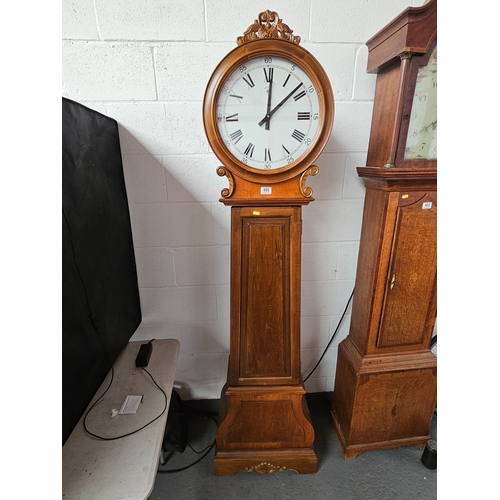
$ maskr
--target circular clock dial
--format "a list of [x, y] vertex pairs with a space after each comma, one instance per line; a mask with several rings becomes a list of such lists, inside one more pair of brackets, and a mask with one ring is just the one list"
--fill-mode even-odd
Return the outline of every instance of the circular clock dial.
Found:
[[250, 167], [258, 169], [272, 170], [284, 167], [299, 160], [313, 143], [320, 121], [320, 107], [316, 88], [306, 72], [296, 64], [282, 57], [268, 55], [256, 57], [247, 61], [236, 69], [224, 83], [217, 98], [217, 125], [220, 136], [230, 154], [238, 161]]

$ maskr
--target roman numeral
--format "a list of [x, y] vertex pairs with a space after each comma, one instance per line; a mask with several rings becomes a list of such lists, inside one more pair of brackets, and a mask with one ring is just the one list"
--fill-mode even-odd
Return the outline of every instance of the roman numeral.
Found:
[[273, 81], [273, 78], [274, 68], [268, 68], [268, 70], [265, 69], [267, 68], [263, 68], [266, 82], [269, 83]]
[[235, 145], [243, 136], [243, 134], [240, 128], [238, 130], [234, 132], [231, 134], [230, 135], [231, 138]]
[[234, 94], [230, 94], [230, 98], [231, 97], [238, 99], [241, 103], [241, 99], [243, 99], [243, 96], [241, 96]]
[[299, 142], [302, 142], [305, 136], [305, 134], [301, 132], [296, 129], [295, 129], [291, 136]]
[[283, 145], [282, 146], [283, 149], [287, 155], [290, 155], [290, 153], [287, 148]]
[[297, 101], [306, 95], [306, 93], [304, 90], [302, 91], [298, 94], [294, 96], [294, 100]]
[[298, 120], [310, 120], [311, 118], [311, 113], [309, 112], [298, 112], [297, 117]]
[[[243, 80], [248, 84], [250, 88], [253, 88], [255, 85], [250, 75], [248, 74], [246, 74], [246, 77], [243, 77]], [[248, 77], [248, 81], [247, 79]]]
[[255, 146], [251, 143], [250, 142], [244, 152], [245, 155], [252, 157], [254, 149]]
[[237, 122], [238, 120], [238, 113], [237, 113], [230, 115], [226, 116], [225, 121], [228, 122]]
[[271, 158], [270, 149], [266, 148], [265, 147], [264, 161], [271, 161]]
[[284, 83], [283, 82], [283, 87], [284, 87], [286, 86], [291, 75], [292, 74], [288, 74], [288, 75]]

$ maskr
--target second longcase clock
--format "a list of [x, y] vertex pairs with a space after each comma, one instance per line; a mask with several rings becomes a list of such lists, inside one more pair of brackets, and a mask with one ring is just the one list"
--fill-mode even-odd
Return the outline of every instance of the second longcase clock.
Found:
[[331, 413], [332, 423], [346, 458], [353, 458], [363, 451], [409, 445], [424, 447], [429, 437], [430, 423], [436, 403], [437, 360], [429, 348], [436, 315], [437, 239], [437, 120], [436, 115], [437, 61], [437, 1], [431, 1], [421, 7], [407, 9], [367, 42], [369, 52], [368, 71], [377, 73], [373, 116], [366, 166], [357, 169], [365, 184], [366, 191], [350, 331], [348, 337], [339, 344], [337, 367]]

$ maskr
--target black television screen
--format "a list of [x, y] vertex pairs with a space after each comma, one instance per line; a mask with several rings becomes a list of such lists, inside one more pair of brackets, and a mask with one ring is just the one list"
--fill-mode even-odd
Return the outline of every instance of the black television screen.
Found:
[[141, 312], [129, 210], [123, 172], [117, 121], [68, 99], [63, 98], [62, 107], [62, 438], [64, 444], [102, 382], [113, 363], [141, 322]]

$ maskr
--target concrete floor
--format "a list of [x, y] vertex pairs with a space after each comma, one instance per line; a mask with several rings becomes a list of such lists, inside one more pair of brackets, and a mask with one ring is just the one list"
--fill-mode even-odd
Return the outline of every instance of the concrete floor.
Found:
[[[318, 473], [313, 475], [299, 474], [292, 471], [264, 475], [253, 473], [237, 472], [233, 477], [215, 477], [213, 463], [214, 449], [197, 464], [181, 472], [167, 473], [162, 471], [182, 468], [202, 457], [187, 447], [183, 453], [170, 453], [165, 466], [161, 464], [150, 500], [210, 500], [214, 499], [263, 500], [321, 499], [358, 500], [385, 499], [404, 500], [428, 500], [437, 498], [437, 470], [428, 470], [421, 462], [422, 451], [414, 446], [361, 453], [356, 459], [347, 461], [343, 457], [340, 447], [329, 422], [329, 413], [331, 393], [307, 394], [308, 403], [316, 434], [315, 447], [318, 458]], [[190, 416], [188, 420], [188, 442], [195, 450], [200, 451], [212, 444], [215, 438], [216, 423], [208, 417]], [[185, 406], [202, 409], [217, 411], [218, 400], [212, 401], [185, 402]], [[430, 435], [437, 440], [437, 417], [433, 416]]]

